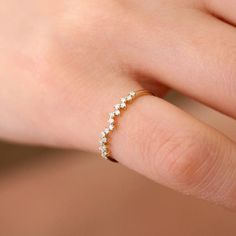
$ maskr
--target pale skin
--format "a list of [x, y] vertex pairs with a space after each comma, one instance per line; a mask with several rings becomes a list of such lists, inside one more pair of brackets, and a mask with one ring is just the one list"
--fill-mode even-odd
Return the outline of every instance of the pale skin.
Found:
[[[146, 88], [161, 96], [171, 87], [231, 117], [236, 119], [236, 4], [234, 0], [150, 0], [146, 1], [136, 0], [58, 0], [22, 1], [8, 0], [0, 8], [0, 24], [1, 28], [0, 47], [1, 82], [0, 93], [0, 137], [5, 140], [42, 145], [72, 148], [98, 153], [98, 141], [100, 132], [105, 127], [108, 113], [119, 99], [132, 90]], [[157, 182], [181, 192], [205, 199], [236, 211], [236, 146], [235, 142], [216, 130], [202, 123], [173, 105], [160, 98], [145, 95], [134, 102], [119, 120], [119, 128], [114, 131], [112, 139], [112, 154], [119, 162]]]

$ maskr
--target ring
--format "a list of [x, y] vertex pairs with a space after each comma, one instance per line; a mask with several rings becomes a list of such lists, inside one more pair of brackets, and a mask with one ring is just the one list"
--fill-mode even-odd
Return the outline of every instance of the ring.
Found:
[[99, 148], [102, 158], [112, 161], [117, 163], [118, 161], [112, 157], [111, 151], [110, 148], [110, 141], [111, 135], [114, 130], [116, 127], [117, 120], [123, 111], [127, 110], [128, 106], [135, 100], [139, 97], [146, 95], [153, 95], [150, 91], [146, 90], [142, 89], [144, 90], [131, 91], [127, 96], [121, 98], [119, 103], [115, 105], [114, 104], [114, 109], [110, 114], [109, 112], [108, 121], [108, 125], [101, 133], [99, 143], [100, 144]]

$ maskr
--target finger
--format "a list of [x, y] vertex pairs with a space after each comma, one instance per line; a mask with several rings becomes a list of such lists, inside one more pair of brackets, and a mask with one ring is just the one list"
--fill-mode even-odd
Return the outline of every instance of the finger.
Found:
[[[149, 23], [144, 24], [139, 22], [135, 23], [134, 27], [136, 32], [127, 33], [128, 37], [127, 41], [132, 41], [126, 48], [127, 53], [123, 54], [137, 73], [145, 74], [154, 77], [160, 82], [200, 101], [212, 107], [230, 115], [236, 117], [236, 41], [236, 30], [232, 27], [214, 18], [196, 10], [179, 10], [179, 12], [174, 14], [173, 20], [163, 20], [164, 16], [159, 16], [149, 24]], [[155, 21], [155, 26], [152, 25]]]
[[227, 0], [223, 1], [219, 0], [203, 0], [204, 5], [207, 10], [218, 17], [233, 25], [236, 25], [236, 17], [235, 13], [236, 11], [236, 2], [233, 0]]
[[172, 105], [161, 99], [147, 96], [138, 98], [119, 119], [119, 128], [113, 133], [111, 146], [114, 157], [122, 163], [132, 169], [160, 183], [179, 191], [218, 203], [236, 210], [236, 148], [234, 143], [216, 131], [197, 121]]

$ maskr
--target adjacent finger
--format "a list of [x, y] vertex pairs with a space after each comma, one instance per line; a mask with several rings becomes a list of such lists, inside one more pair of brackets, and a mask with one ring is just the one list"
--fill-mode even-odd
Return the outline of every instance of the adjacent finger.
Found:
[[219, 0], [203, 0], [203, 3], [206, 9], [213, 14], [224, 20], [233, 25], [236, 25], [236, 14], [235, 16], [236, 8], [236, 2], [233, 0], [227, 0], [223, 1]]
[[191, 10], [187, 9], [183, 10], [179, 10], [174, 13], [168, 13], [174, 16], [171, 18], [163, 16], [162, 13], [153, 20], [144, 23], [138, 21], [133, 24], [134, 31], [127, 33], [129, 39], [126, 40], [131, 42], [124, 47], [126, 51], [123, 55], [135, 72], [148, 75], [154, 77], [160, 82], [200, 101], [212, 107], [230, 115], [236, 118], [236, 35], [236, 31], [233, 27], [222, 22], [210, 16], [196, 10]]
[[115, 158], [128, 167], [160, 183], [175, 189], [176, 190], [218, 203], [236, 210], [236, 148], [234, 143], [213, 129], [197, 121], [177, 108], [163, 100], [153, 97], [147, 96], [138, 98], [119, 119], [119, 128], [113, 133], [112, 142], [112, 151]]

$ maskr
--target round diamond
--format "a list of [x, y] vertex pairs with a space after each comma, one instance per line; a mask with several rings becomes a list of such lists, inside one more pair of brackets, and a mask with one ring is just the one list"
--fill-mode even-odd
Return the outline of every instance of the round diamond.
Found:
[[126, 98], [124, 97], [125, 98], [121, 98], [121, 103], [125, 103], [126, 102]]
[[102, 155], [103, 158], [106, 159], [107, 159], [108, 153], [107, 152], [103, 152]]
[[116, 117], [115, 116], [115, 114], [116, 113], [113, 112], [109, 113], [109, 117], [112, 118]]
[[120, 104], [117, 104], [113, 107], [117, 110], [120, 109]]
[[120, 111], [119, 110], [115, 110], [115, 112], [114, 112], [116, 116], [120, 115]]
[[120, 107], [121, 105], [121, 108], [125, 108], [126, 107], [126, 103], [121, 103]]
[[105, 134], [108, 134], [109, 133], [109, 129], [107, 127], [104, 131]]
[[112, 118], [111, 118], [107, 121], [111, 124], [114, 124], [115, 120]]
[[105, 143], [107, 143], [107, 138], [105, 137], [101, 139], [99, 143], [102, 145]]
[[104, 131], [102, 131], [101, 134], [101, 138], [105, 137], [106, 135]]
[[136, 93], [133, 91], [131, 91], [130, 94], [133, 98], [134, 97]]
[[109, 125], [109, 130], [111, 130], [111, 132], [114, 128], [114, 125], [110, 124], [112, 125]]
[[106, 152], [107, 150], [107, 146], [104, 144], [100, 146], [99, 149], [101, 152]]
[[128, 100], [126, 101], [131, 101], [132, 100], [132, 96], [130, 95], [128, 95], [126, 99]]

